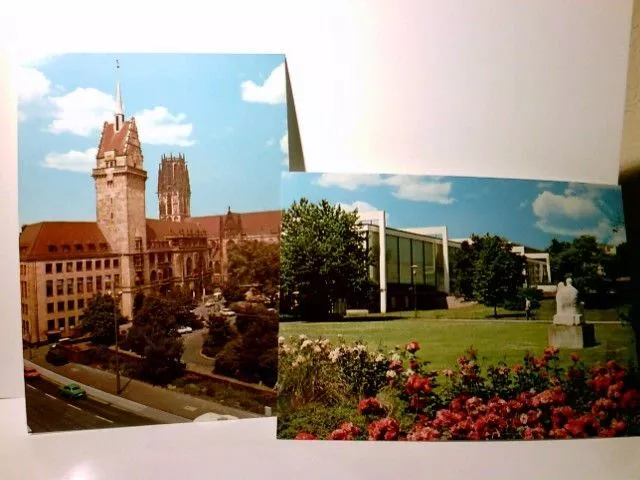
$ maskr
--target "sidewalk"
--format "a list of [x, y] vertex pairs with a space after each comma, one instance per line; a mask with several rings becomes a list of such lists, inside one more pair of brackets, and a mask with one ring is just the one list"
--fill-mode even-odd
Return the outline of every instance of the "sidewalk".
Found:
[[[206, 400], [155, 386], [136, 380], [130, 379], [121, 375], [121, 390], [120, 397], [188, 420], [192, 420], [205, 413], [212, 412], [218, 414], [230, 415], [240, 418], [261, 418], [261, 415], [226, 406], [213, 401]], [[115, 396], [116, 378], [115, 374], [76, 363], [72, 363], [62, 366], [55, 366], [48, 363], [44, 358], [47, 348], [42, 347], [33, 351], [32, 362], [46, 369], [75, 381]], [[28, 352], [25, 352], [25, 358], [28, 358]], [[143, 414], [139, 410], [133, 413]]]

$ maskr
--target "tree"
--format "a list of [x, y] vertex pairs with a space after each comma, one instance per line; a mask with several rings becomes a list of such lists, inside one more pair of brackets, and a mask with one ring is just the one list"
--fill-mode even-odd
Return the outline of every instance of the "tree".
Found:
[[470, 300], [474, 298], [473, 289], [473, 277], [474, 267], [478, 257], [478, 246], [465, 241], [461, 245], [461, 249], [450, 249], [451, 287], [454, 294], [462, 297], [466, 300]]
[[546, 250], [550, 255], [552, 278], [564, 282], [568, 278], [572, 278], [574, 285], [582, 297], [591, 291], [598, 291], [603, 285], [607, 272], [612, 266], [611, 261], [613, 257], [607, 255], [594, 236], [583, 235], [570, 242], [560, 242], [554, 239]]
[[190, 290], [175, 289], [168, 292], [165, 298], [170, 304], [170, 308], [174, 315], [177, 324], [181, 326], [191, 326], [195, 319], [195, 314], [191, 311], [196, 307], [196, 303]]
[[337, 300], [344, 299], [349, 304], [368, 294], [368, 269], [372, 262], [372, 258], [366, 246], [365, 233], [360, 231], [357, 211], [348, 212], [323, 200], [315, 204], [303, 197], [291, 205], [284, 213], [282, 221], [281, 248], [281, 287], [283, 295], [292, 298], [297, 291], [300, 313], [309, 319], [322, 319], [329, 313]]
[[145, 297], [143, 304], [134, 317], [132, 326], [128, 333], [127, 342], [132, 350], [143, 357], [142, 375], [156, 384], [165, 384], [182, 373], [184, 366], [181, 361], [182, 354], [184, 349], [182, 340], [177, 331], [178, 324], [176, 320], [175, 306], [169, 301], [162, 297], [151, 295]]
[[478, 255], [474, 265], [473, 274], [473, 286], [474, 296], [484, 304], [494, 308], [494, 317], [497, 317], [497, 306], [515, 298], [524, 281], [523, 272], [526, 260], [521, 256], [512, 252], [512, 245], [501, 237], [488, 235], [481, 237], [474, 235], [472, 239]]
[[235, 334], [226, 317], [220, 314], [215, 314], [210, 316], [208, 322], [208, 331], [203, 343], [203, 353], [208, 356], [213, 357], [218, 354], [225, 345], [234, 338]]
[[278, 290], [280, 275], [280, 248], [278, 244], [250, 240], [234, 244], [228, 251], [228, 282], [233, 285], [241, 286], [245, 285], [258, 284], [267, 297], [274, 295]]
[[114, 321], [118, 321], [118, 325], [126, 323], [126, 319], [122, 316], [119, 308], [115, 308], [115, 319], [114, 316], [114, 300], [111, 296], [99, 294], [90, 299], [84, 313], [84, 317], [80, 325], [81, 331], [92, 334], [92, 341], [97, 344], [106, 345], [110, 345], [115, 343], [115, 326]]

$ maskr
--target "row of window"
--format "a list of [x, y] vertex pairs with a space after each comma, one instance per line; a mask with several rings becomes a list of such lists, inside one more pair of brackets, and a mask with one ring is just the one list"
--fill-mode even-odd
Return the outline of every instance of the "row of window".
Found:
[[[79, 243], [74, 245], [74, 250], [77, 252], [85, 252], [85, 245]], [[59, 250], [57, 245], [50, 244], [48, 247], [48, 253], [57, 253]], [[96, 243], [90, 243], [86, 245], [88, 251], [93, 252], [97, 251]], [[71, 252], [71, 246], [68, 244], [61, 245], [61, 250], [63, 253], [67, 253]], [[99, 243], [99, 250], [105, 252], [109, 250], [109, 247], [107, 243]]]
[[[55, 285], [55, 291], [54, 288], [54, 280], [46, 280], [46, 297], [54, 297], [54, 291], [56, 296], [68, 295], [90, 293], [94, 293], [94, 277], [79, 277], [74, 279], [74, 278], [62, 279], [57, 279]], [[95, 291], [99, 292], [103, 290], [108, 290], [112, 289], [112, 279], [111, 275], [95, 276]], [[114, 287], [120, 285], [120, 274], [113, 274], [113, 281]]]
[[[71, 315], [68, 319], [64, 318], [57, 318], [57, 330], [63, 330], [66, 328], [75, 328], [76, 324], [76, 317]], [[50, 331], [56, 330], [56, 319], [47, 319], [47, 329]]]
[[20, 266], [20, 274], [21, 276], [25, 276], [26, 274], [26, 265], [22, 264]]
[[[66, 307], [66, 311], [76, 310], [76, 304], [75, 300], [68, 300], [67, 302], [63, 301], [57, 302], [57, 310], [53, 308], [56, 306], [53, 302], [47, 303], [47, 313], [61, 312], [65, 312], [65, 305]], [[85, 308], [85, 299], [77, 299], [77, 308], [81, 310]]]
[[[85, 261], [75, 261], [75, 271], [79, 272], [83, 271], [92, 271], [95, 264], [95, 270], [101, 270], [103, 267], [103, 260], [87, 260]], [[72, 273], [74, 270], [74, 262], [70, 261], [65, 263], [59, 262], [55, 264], [55, 273]], [[119, 259], [104, 259], [104, 269], [119, 268]], [[53, 263], [45, 263], [45, 274], [53, 274]]]

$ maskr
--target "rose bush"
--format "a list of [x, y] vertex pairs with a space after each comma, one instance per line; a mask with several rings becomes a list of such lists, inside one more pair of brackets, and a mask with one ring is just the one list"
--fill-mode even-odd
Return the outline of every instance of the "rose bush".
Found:
[[[458, 358], [454, 368], [430, 372], [427, 363], [415, 357], [421, 346], [414, 341], [388, 352], [369, 351], [364, 343], [331, 345], [327, 340], [312, 340], [301, 337], [289, 342], [280, 338], [279, 433], [280, 438], [324, 438], [332, 440], [392, 440], [425, 441], [443, 440], [558, 439], [640, 435], [640, 391], [628, 371], [614, 360], [587, 368], [576, 353], [571, 355], [572, 364], [561, 368], [558, 348], [549, 347], [539, 356], [525, 355], [522, 363], [511, 365], [501, 364], [489, 366], [483, 375], [476, 350], [470, 349]], [[331, 403], [325, 401], [332, 395], [320, 395], [319, 388], [327, 383], [340, 392]], [[311, 376], [315, 378], [310, 385], [305, 383]], [[312, 369], [306, 375], [299, 372], [304, 369]]]

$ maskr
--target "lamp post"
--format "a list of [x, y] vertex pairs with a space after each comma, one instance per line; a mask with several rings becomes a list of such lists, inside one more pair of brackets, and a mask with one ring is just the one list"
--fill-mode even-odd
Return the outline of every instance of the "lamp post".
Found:
[[113, 316], [114, 320], [115, 342], [115, 358], [116, 380], [116, 395], [119, 395], [121, 390], [120, 374], [119, 363], [119, 330], [117, 310], [117, 299], [119, 299], [121, 295], [121, 292], [116, 293], [114, 290], [112, 297], [113, 299]]
[[418, 266], [414, 264], [415, 265], [411, 265], [412, 275], [412, 285], [414, 300], [414, 318], [417, 318], [417, 295], [415, 277]]

